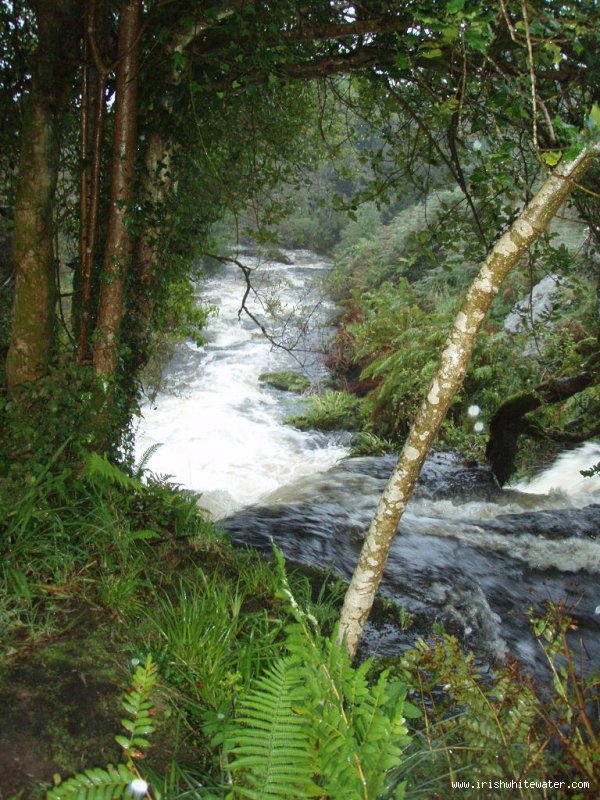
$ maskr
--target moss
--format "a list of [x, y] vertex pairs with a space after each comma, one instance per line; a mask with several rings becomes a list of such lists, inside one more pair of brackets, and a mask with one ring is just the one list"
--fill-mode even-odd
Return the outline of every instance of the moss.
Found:
[[311, 397], [305, 414], [291, 416], [286, 418], [285, 422], [301, 430], [307, 430], [312, 429], [324, 431], [342, 430], [353, 431], [363, 430], [366, 422], [367, 412], [365, 402], [361, 399], [347, 393], [328, 390], [322, 395]]
[[264, 373], [259, 376], [259, 381], [280, 390], [293, 392], [300, 394], [306, 391], [310, 387], [310, 382], [306, 377], [299, 373], [292, 371], [278, 371], [280, 372]]
[[24, 797], [33, 796], [34, 787], [51, 782], [54, 773], [65, 775], [99, 761], [116, 761], [120, 751], [113, 738], [119, 727], [119, 697], [124, 676], [112, 661], [115, 645], [108, 627], [100, 626], [90, 611], [78, 629], [52, 643], [34, 650], [4, 666], [0, 675], [0, 706], [3, 710], [0, 722], [0, 800], [4, 800], [19, 791], [24, 791]]

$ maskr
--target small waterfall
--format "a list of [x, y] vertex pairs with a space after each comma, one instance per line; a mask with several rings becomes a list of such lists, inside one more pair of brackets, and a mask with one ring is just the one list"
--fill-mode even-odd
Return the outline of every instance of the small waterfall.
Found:
[[583, 506], [590, 502], [592, 497], [600, 493], [600, 476], [585, 477], [580, 473], [584, 470], [588, 470], [600, 462], [600, 444], [595, 442], [588, 442], [573, 450], [561, 454], [556, 460], [553, 465], [530, 480], [521, 481], [513, 485], [514, 489], [520, 492], [539, 495], [556, 495], [566, 504], [577, 506]]

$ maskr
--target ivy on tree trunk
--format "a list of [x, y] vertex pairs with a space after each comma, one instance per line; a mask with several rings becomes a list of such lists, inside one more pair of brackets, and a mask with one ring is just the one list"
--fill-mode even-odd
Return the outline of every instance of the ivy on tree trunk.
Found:
[[95, 317], [93, 298], [93, 287], [97, 280], [97, 274], [94, 270], [101, 187], [102, 150], [106, 104], [106, 83], [109, 69], [103, 61], [103, 53], [106, 49], [106, 38], [107, 18], [98, 11], [96, 3], [92, 1], [86, 10], [84, 40], [85, 45], [84, 52], [85, 63], [83, 68], [80, 131], [80, 148], [82, 164], [80, 187], [80, 261], [74, 276], [73, 323], [77, 341], [77, 360], [80, 365], [90, 362], [90, 337]]
[[131, 257], [132, 237], [130, 227], [135, 169], [138, 77], [141, 0], [133, 0], [119, 9], [119, 33], [113, 142], [110, 204], [100, 292], [93, 361], [95, 373], [111, 380], [115, 375], [119, 354], [119, 335], [124, 311], [126, 279]]
[[7, 381], [10, 392], [23, 383], [35, 381], [47, 371], [53, 344], [56, 297], [56, 267], [53, 240], [53, 207], [59, 167], [61, 122], [71, 90], [71, 86], [78, 60], [80, 35], [79, 14], [80, 4], [74, 0], [61, 0], [52, 3], [39, 1], [31, 4], [36, 14], [38, 44], [32, 63], [31, 89], [24, 114], [14, 220], [13, 256], [16, 270], [15, 291], [12, 312], [11, 337], [6, 366]]
[[171, 161], [172, 153], [164, 134], [158, 131], [151, 131], [148, 136], [144, 156], [144, 170], [140, 195], [150, 214], [151, 223], [147, 224], [137, 240], [134, 260], [137, 278], [131, 310], [134, 323], [133, 338], [137, 365], [143, 365], [148, 357], [148, 343], [151, 335], [152, 319], [154, 311], [156, 274], [161, 260], [161, 244], [167, 232], [159, 220], [166, 198], [173, 186]]
[[344, 641], [350, 654], [354, 656], [383, 574], [391, 544], [401, 517], [411, 496], [423, 464], [454, 397], [463, 383], [479, 328], [505, 277], [531, 244], [543, 233], [572, 190], [600, 153], [600, 142], [583, 149], [575, 159], [560, 164], [545, 182], [519, 217], [494, 246], [468, 291], [443, 350], [437, 370], [410, 431], [398, 461], [379, 502], [345, 597], [340, 619], [339, 640]]

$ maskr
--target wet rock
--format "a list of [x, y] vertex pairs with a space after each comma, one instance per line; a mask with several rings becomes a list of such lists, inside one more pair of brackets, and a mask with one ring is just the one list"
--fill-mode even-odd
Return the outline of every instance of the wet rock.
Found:
[[525, 531], [529, 534], [550, 539], [562, 539], [568, 537], [584, 537], [596, 539], [600, 536], [600, 504], [592, 504], [580, 509], [557, 509], [549, 511], [540, 511], [501, 515], [494, 519], [479, 523], [483, 529], [500, 532], [512, 533]]
[[[482, 464], [465, 464], [458, 455], [452, 452], [439, 452], [430, 454], [423, 467], [413, 497], [435, 500], [446, 498], [461, 498], [493, 500], [501, 494], [502, 490], [489, 468]], [[368, 475], [383, 480], [388, 480], [398, 458], [393, 455], [377, 457], [351, 458], [345, 460], [339, 468], [342, 471]]]

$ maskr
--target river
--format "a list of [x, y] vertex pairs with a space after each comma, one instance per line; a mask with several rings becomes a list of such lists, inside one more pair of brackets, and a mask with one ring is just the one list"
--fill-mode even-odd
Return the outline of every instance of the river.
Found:
[[[136, 442], [138, 456], [155, 443], [163, 443], [150, 460], [149, 469], [201, 494], [200, 505], [226, 528], [236, 542], [269, 550], [273, 539], [291, 561], [334, 568], [346, 578], [351, 574], [364, 533], [393, 464], [393, 457], [347, 458], [347, 435], [296, 431], [282, 421], [299, 408], [299, 398], [258, 382], [261, 372], [299, 368], [317, 383], [327, 376], [317, 352], [333, 309], [320, 294], [320, 278], [331, 265], [305, 250], [285, 253], [288, 264], [245, 256], [242, 260], [253, 269], [255, 292], [249, 296], [250, 309], [283, 339], [301, 342], [296, 357], [269, 344], [249, 317], [237, 317], [245, 285], [239, 268], [232, 263], [217, 269], [202, 286], [202, 301], [220, 308], [210, 321], [204, 346], [180, 343], [166, 368], [162, 390], [144, 406]], [[541, 612], [548, 602], [563, 600], [580, 628], [573, 644], [585, 672], [600, 665], [600, 480], [581, 477], [580, 470], [600, 460], [600, 445], [589, 443], [567, 454], [534, 479], [501, 491], [484, 467], [465, 466], [454, 454], [438, 453], [430, 456], [392, 548], [381, 591], [401, 604], [415, 619], [406, 631], [391, 623], [369, 624], [366, 640], [370, 652], [391, 656], [441, 624], [490, 663], [511, 653], [536, 672], [543, 669], [543, 655], [529, 631], [527, 613], [530, 606]]]

